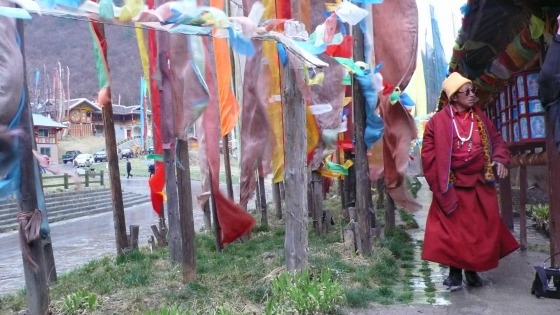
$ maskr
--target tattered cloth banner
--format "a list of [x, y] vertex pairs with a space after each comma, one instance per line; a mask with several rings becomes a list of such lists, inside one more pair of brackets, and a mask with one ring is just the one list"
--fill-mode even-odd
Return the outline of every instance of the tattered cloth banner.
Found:
[[268, 119], [267, 103], [270, 87], [270, 80], [271, 76], [270, 69], [267, 64], [263, 64], [261, 42], [255, 42], [256, 51], [253, 57], [247, 58], [245, 66], [245, 78], [243, 92], [243, 109], [241, 119], [241, 157], [240, 186], [240, 205], [245, 208], [256, 188], [255, 173], [259, 160], [265, 167], [264, 172], [268, 175], [272, 149], [270, 138], [271, 137]]
[[[418, 12], [416, 0], [389, 0], [377, 5], [372, 6], [373, 12], [373, 17], [367, 17], [373, 19], [374, 37], [375, 48], [374, 52], [375, 56], [374, 60], [383, 61], [384, 65], [381, 71], [384, 81], [404, 91], [408, 84], [416, 68], [418, 37]], [[397, 40], [405, 45], [395, 45], [395, 40]]]
[[90, 20], [90, 28], [93, 39], [94, 56], [96, 65], [99, 87], [98, 97], [97, 101], [98, 105], [102, 107], [111, 104], [110, 81], [110, 73], [107, 58], [107, 43], [104, 32], [103, 24]]
[[[210, 93], [210, 102], [202, 118], [202, 123], [206, 139], [206, 144], [207, 162], [210, 172], [212, 191], [217, 211], [218, 222], [221, 228], [221, 243], [225, 245], [232, 242], [251, 231], [256, 223], [255, 219], [247, 212], [243, 209], [235, 204], [221, 193], [219, 187], [219, 172], [220, 166], [219, 143], [220, 136], [219, 115], [218, 101], [216, 95], [216, 87], [210, 63], [206, 63], [204, 74]], [[209, 46], [209, 38], [203, 38], [205, 46]]]
[[383, 166], [379, 165], [377, 167], [383, 167], [386, 186], [386, 190], [393, 199], [397, 205], [409, 212], [414, 212], [421, 209], [421, 205], [413, 198], [411, 193], [407, 186], [406, 181], [407, 171], [409, 163], [411, 142], [417, 138], [417, 134], [416, 125], [413, 118], [402, 104], [398, 102], [394, 105], [390, 104], [388, 97], [383, 95], [380, 99], [379, 103], [381, 114], [386, 125], [383, 137]]

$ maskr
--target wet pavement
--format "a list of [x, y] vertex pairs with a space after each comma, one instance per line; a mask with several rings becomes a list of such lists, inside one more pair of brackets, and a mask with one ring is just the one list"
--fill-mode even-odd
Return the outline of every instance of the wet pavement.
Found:
[[[63, 221], [50, 224], [53, 249], [57, 271], [59, 275], [82, 265], [91, 260], [98, 259], [104, 256], [116, 253], [115, 239], [112, 212], [100, 214]], [[21, 252], [19, 246], [18, 231], [0, 234], [0, 294], [12, 293], [25, 287], [25, 282], [23, 272]], [[140, 225], [139, 240], [141, 246], [146, 245], [149, 236], [153, 235], [150, 226], [157, 225], [158, 217], [152, 209], [150, 202], [125, 209], [126, 226], [135, 225]], [[149, 194], [149, 190], [146, 177], [127, 179], [121, 177], [121, 185], [123, 190], [144, 194]], [[195, 232], [203, 226], [203, 213], [195, 202], [193, 205]], [[193, 200], [196, 200], [195, 196], [201, 192], [200, 183], [192, 180]], [[239, 196], [238, 187], [234, 186], [234, 196]], [[226, 190], [224, 185], [222, 191]]]
[[[395, 305], [389, 306], [377, 305], [373, 308], [360, 310], [349, 310], [346, 314], [359, 315], [432, 314], [491, 315], [513, 314], [518, 315], [549, 314], [560, 314], [560, 300], [552, 299], [538, 299], [530, 293], [531, 286], [535, 276], [534, 265], [542, 265], [543, 261], [548, 258], [548, 254], [529, 250], [525, 251], [516, 251], [501, 260], [498, 268], [480, 274], [484, 281], [484, 286], [480, 288], [465, 288], [452, 292], [447, 291], [442, 283], [448, 272], [447, 268], [434, 263], [429, 263], [431, 282], [436, 286], [435, 303], [429, 303], [424, 292], [425, 285], [418, 270], [422, 267], [420, 257], [420, 248], [417, 246], [414, 286], [415, 290], [414, 301], [409, 305]], [[419, 227], [411, 233], [415, 240], [422, 240], [424, 233], [427, 214], [431, 198], [431, 193], [425, 180], [421, 177], [422, 188], [419, 192], [417, 199], [423, 206], [422, 210], [414, 215]], [[528, 228], [528, 235], [529, 249], [536, 245], [548, 244], [548, 240], [532, 228]], [[515, 236], [519, 239], [519, 228], [514, 231]]]

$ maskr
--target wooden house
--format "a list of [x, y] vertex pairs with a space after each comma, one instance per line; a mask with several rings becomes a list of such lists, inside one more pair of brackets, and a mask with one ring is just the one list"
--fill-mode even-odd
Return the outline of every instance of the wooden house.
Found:
[[50, 118], [37, 114], [33, 114], [33, 121], [35, 136], [37, 147], [38, 152], [43, 155], [51, 157], [59, 157], [58, 147], [58, 143], [60, 136], [60, 131], [68, 127], [64, 125], [50, 119]]
[[[69, 123], [69, 136], [75, 137], [96, 136], [104, 136], [104, 130], [102, 110], [97, 104], [84, 98], [72, 100], [69, 107], [67, 119]], [[122, 140], [141, 135], [141, 120], [140, 105], [129, 106], [113, 104], [113, 119], [115, 127], [116, 140]], [[151, 113], [148, 109], [147, 116], [149, 121]], [[147, 122], [146, 126], [151, 126]]]
[[68, 135], [74, 137], [79, 137], [92, 136], [102, 131], [103, 123], [102, 119], [101, 108], [94, 103], [84, 98], [72, 100], [70, 105], [69, 105], [66, 119], [69, 123], [69, 130]]

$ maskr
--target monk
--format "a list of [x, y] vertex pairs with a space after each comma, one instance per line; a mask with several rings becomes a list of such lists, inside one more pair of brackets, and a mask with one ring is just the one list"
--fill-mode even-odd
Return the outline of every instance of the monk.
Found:
[[492, 123], [481, 110], [475, 107], [475, 90], [471, 81], [457, 73], [452, 73], [443, 83], [439, 109], [425, 126], [421, 156], [424, 175], [433, 194], [433, 198], [428, 214], [423, 248], [422, 259], [450, 266], [449, 276], [443, 282], [452, 291], [462, 288], [464, 269], [467, 286], [479, 287], [484, 284], [477, 272], [486, 271], [497, 267], [499, 259], [518, 249], [519, 245], [501, 219], [495, 186], [496, 176], [502, 178], [507, 177], [510, 153], [504, 142]]

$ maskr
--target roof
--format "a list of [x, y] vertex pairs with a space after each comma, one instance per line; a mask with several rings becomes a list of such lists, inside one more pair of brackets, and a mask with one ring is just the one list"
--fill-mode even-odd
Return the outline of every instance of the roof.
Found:
[[47, 117], [37, 114], [33, 114], [33, 125], [36, 126], [41, 127], [62, 128], [66, 128], [68, 127], [51, 119]]
[[484, 98], [492, 97], [507, 82], [519, 71], [532, 70], [538, 68], [543, 42], [550, 40], [558, 13], [558, 1], [548, 0], [469, 0], [466, 7], [461, 29], [458, 34], [449, 67], [449, 72], [457, 71], [472, 80], [483, 93], [477, 96]]
[[85, 98], [80, 98], [76, 99], [73, 99], [68, 101], [72, 104], [69, 106], [69, 110], [70, 110], [77, 106], [84, 104], [88, 106], [93, 109], [94, 112], [102, 112], [101, 107]]
[[[118, 105], [112, 104], [113, 110], [113, 114], [116, 115], [139, 114], [140, 114], [140, 105], [124, 106], [126, 105]], [[149, 114], [152, 112], [148, 110], [147, 113]]]

